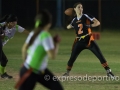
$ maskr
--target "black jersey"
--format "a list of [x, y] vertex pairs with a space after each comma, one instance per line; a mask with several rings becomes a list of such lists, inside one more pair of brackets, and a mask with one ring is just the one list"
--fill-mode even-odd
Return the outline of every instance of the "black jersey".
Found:
[[89, 33], [89, 30], [88, 29], [91, 23], [94, 23], [92, 22], [94, 18], [94, 17], [90, 15], [86, 14], [83, 14], [79, 19], [76, 17], [72, 20], [71, 24], [75, 30], [76, 31], [76, 35], [79, 37], [83, 35], [85, 35]]

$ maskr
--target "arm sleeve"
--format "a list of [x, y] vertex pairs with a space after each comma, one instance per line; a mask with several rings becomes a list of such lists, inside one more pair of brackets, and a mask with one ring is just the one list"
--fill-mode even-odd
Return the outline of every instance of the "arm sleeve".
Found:
[[53, 40], [51, 36], [50, 36], [46, 38], [42, 41], [43, 48], [44, 46], [45, 51], [50, 51], [48, 50], [54, 49], [54, 45]]
[[31, 32], [30, 32], [25, 42], [27, 44], [28, 44], [30, 40], [34, 33], [33, 31]]
[[92, 22], [90, 23], [94, 23], [92, 21], [96, 18], [89, 14], [84, 14], [86, 18], [90, 20]]
[[70, 25], [73, 27], [74, 27], [73, 21], [74, 23], [75, 18], [71, 21]]
[[18, 25], [18, 29], [17, 27], [18, 31], [19, 33], [20, 31], [20, 33], [24, 31], [26, 29]]

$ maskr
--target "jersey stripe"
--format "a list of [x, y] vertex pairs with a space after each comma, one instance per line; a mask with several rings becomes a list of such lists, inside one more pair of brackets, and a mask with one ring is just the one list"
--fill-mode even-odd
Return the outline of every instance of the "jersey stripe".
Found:
[[91, 21], [93, 21], [94, 18], [90, 18], [87, 14], [83, 14]]

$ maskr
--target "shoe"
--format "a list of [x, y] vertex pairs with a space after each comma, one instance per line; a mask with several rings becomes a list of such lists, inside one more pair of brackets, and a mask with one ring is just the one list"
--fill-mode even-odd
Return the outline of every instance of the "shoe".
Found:
[[9, 75], [5, 72], [5, 73], [1, 75], [1, 78], [6, 78], [10, 79], [13, 78], [13, 77]]
[[111, 69], [108, 69], [107, 72], [107, 76], [111, 78], [115, 78], [114, 74], [111, 72]]
[[68, 74], [67, 72], [62, 75], [64, 76], [69, 76], [69, 72]]

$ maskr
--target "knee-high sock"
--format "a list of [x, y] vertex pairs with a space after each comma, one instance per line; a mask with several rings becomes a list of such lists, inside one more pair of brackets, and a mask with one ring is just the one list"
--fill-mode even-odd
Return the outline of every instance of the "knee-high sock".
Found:
[[111, 69], [110, 68], [107, 63], [107, 62], [103, 63], [102, 62], [102, 66], [106, 69], [105, 70]]
[[5, 67], [4, 67], [0, 65], [0, 74], [1, 74], [5, 73]]

